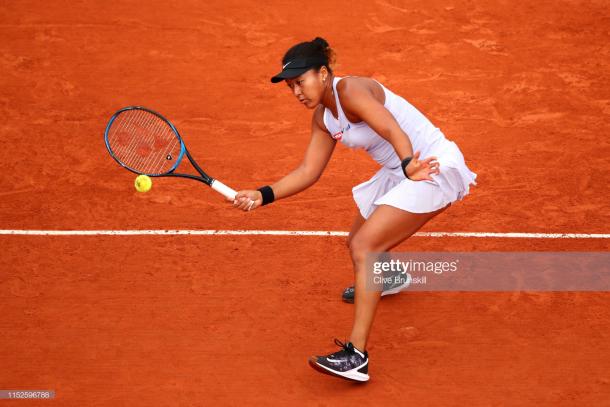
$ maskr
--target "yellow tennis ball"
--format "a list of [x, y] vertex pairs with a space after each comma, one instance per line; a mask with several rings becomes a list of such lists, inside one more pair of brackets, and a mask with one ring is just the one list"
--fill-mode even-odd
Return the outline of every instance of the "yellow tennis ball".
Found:
[[135, 179], [134, 186], [135, 184], [135, 189], [139, 192], [147, 192], [151, 189], [152, 185], [152, 180], [149, 176], [145, 175], [140, 175]]

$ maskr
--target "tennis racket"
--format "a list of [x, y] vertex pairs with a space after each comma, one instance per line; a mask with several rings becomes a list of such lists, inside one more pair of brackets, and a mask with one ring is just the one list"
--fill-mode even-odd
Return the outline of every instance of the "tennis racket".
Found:
[[[180, 177], [196, 180], [206, 184], [229, 199], [235, 200], [236, 191], [206, 174], [190, 155], [178, 131], [171, 122], [158, 113], [147, 108], [136, 106], [130, 106], [119, 110], [110, 119], [105, 130], [105, 143], [109, 153], [115, 161], [128, 170], [138, 174], [142, 174], [152, 177]], [[185, 155], [199, 175], [174, 172], [182, 161]]]

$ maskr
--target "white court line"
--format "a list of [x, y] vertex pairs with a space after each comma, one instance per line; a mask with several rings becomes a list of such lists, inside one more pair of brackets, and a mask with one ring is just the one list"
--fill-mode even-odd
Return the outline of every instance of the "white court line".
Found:
[[[4, 230], [0, 230], [0, 235], [60, 236], [128, 236], [151, 235], [193, 235], [197, 236], [214, 235], [261, 235], [284, 236], [337, 236], [342, 237], [347, 236], [349, 232], [339, 231], [296, 231], [274, 230], [159, 230]], [[420, 237], [455, 237], [478, 238], [515, 238], [538, 239], [610, 239], [610, 234], [559, 233], [528, 233], [512, 232], [506, 233], [484, 232], [418, 232], [413, 236]]]

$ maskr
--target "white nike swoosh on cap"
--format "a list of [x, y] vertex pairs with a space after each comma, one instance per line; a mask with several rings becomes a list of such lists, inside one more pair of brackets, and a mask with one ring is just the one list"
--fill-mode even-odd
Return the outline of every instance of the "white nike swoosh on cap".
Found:
[[292, 63], [294, 61], [289, 61], [289, 62], [285, 64], [282, 68], [283, 69], [285, 69], [288, 65]]

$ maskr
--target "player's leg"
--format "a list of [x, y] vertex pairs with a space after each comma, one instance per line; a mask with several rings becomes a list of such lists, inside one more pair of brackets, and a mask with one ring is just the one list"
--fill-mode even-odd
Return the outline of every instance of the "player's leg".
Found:
[[359, 228], [355, 235], [351, 238], [350, 249], [354, 266], [356, 281], [355, 319], [349, 343], [344, 344], [336, 340], [334, 341], [343, 349], [329, 355], [312, 357], [309, 361], [311, 366], [322, 372], [351, 380], [363, 382], [368, 381], [368, 354], [365, 349], [377, 306], [381, 293], [373, 290], [367, 290], [366, 283], [368, 277], [366, 273], [373, 271], [366, 268], [366, 255], [371, 252], [380, 252], [388, 250], [395, 246], [413, 234], [427, 222], [447, 207], [431, 213], [419, 214], [411, 213], [386, 205], [381, 205], [375, 211]]
[[347, 247], [349, 248], [352, 239], [366, 220], [362, 215], [358, 212], [352, 224], [352, 226], [348, 235], [346, 242]]
[[[396, 281], [392, 281], [392, 283], [385, 284], [381, 293], [381, 297], [382, 296], [399, 293], [402, 290], [408, 286], [408, 281], [397, 279]], [[351, 231], [349, 233], [347, 240], [348, 247], [349, 247], [353, 238], [364, 223], [365, 219], [359, 214], [354, 221]], [[355, 295], [355, 285], [345, 288], [342, 293], [342, 301], [349, 303], [354, 303]]]
[[367, 288], [367, 273], [372, 272], [366, 268], [366, 257], [368, 253], [388, 251], [412, 235], [434, 217], [445, 210], [448, 206], [431, 213], [412, 213], [387, 205], [380, 205], [367, 220], [352, 239], [350, 248], [355, 274], [355, 318], [350, 340], [357, 349], [365, 350], [381, 292]]

